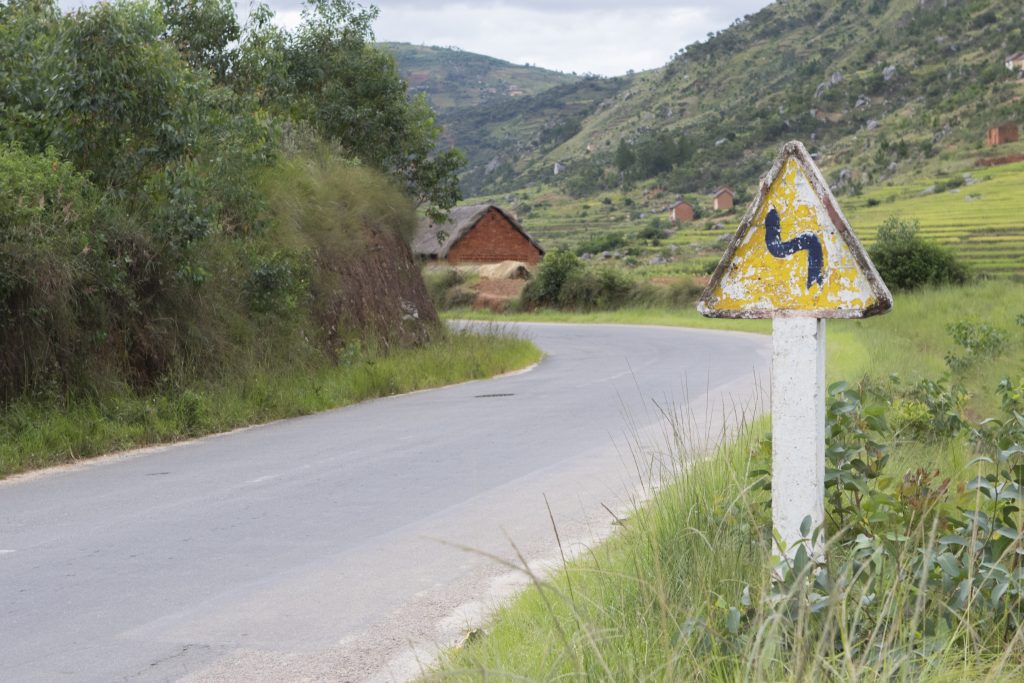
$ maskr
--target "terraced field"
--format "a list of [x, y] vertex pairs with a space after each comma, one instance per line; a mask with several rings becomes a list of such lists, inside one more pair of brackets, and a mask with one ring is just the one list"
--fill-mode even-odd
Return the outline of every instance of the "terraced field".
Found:
[[920, 220], [921, 235], [939, 242], [952, 249], [978, 273], [1005, 274], [1024, 274], [1024, 162], [1015, 164], [970, 170], [967, 182], [961, 186], [936, 193], [929, 191], [953, 180], [964, 180], [962, 175], [928, 179], [895, 187], [871, 188], [858, 197], [842, 198], [841, 203], [858, 236], [868, 245], [872, 242], [878, 227], [891, 215]]
[[[841, 195], [839, 201], [857, 234], [868, 247], [873, 243], [878, 227], [890, 216], [919, 220], [921, 235], [952, 248], [977, 274], [1024, 275], [1024, 162], [987, 168], [974, 168], [961, 161], [957, 172], [900, 180], [894, 184], [867, 188], [858, 196]], [[636, 233], [647, 226], [652, 216], [660, 215], [673, 197], [665, 193], [656, 197], [646, 196], [640, 188], [627, 193], [611, 192], [584, 199], [573, 199], [547, 186], [515, 194], [482, 198], [519, 210], [524, 226], [550, 250], [562, 246], [573, 248], [597, 236], [613, 233], [623, 234], [629, 243], [619, 251], [641, 276], [658, 276], [706, 272], [711, 261], [724, 252], [723, 238], [735, 230], [745, 205], [726, 215], [712, 215], [694, 222], [657, 241], [636, 239]], [[694, 197], [705, 207], [710, 204], [710, 197]]]

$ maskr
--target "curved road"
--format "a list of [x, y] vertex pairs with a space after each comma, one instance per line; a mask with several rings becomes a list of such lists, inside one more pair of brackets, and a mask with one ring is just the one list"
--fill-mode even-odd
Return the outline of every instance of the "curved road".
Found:
[[517, 552], [541, 570], [559, 556], [548, 508], [568, 553], [608, 533], [613, 514], [624, 514], [673, 460], [664, 457], [665, 413], [676, 412], [694, 443], [712, 439], [739, 409], [746, 410], [766, 377], [771, 341], [756, 335], [650, 327], [523, 324], [515, 327], [548, 353], [539, 366], [529, 372], [395, 397], [158, 449], [111, 457], [0, 482], [0, 681], [224, 680], [387, 680], [409, 676], [440, 646], [449, 645], [523, 578], [486, 554], [517, 562]]

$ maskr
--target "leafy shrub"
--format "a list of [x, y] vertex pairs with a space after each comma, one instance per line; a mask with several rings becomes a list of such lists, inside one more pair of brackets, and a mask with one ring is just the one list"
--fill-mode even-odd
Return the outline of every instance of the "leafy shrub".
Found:
[[[730, 625], [721, 645], [741, 648], [750, 643], [758, 610], [787, 632], [812, 630], [845, 633], [834, 655], [870, 662], [886, 656], [892, 645], [871, 644], [880, 625], [896, 634], [902, 632], [916, 644], [908, 661], [925, 662], [930, 654], [945, 646], [956, 630], [969, 630], [973, 646], [984, 647], [986, 640], [1000, 648], [1012, 643], [1024, 626], [1024, 575], [1021, 571], [1019, 502], [1024, 495], [1024, 417], [1019, 414], [1013, 387], [1023, 385], [1005, 380], [997, 390], [1006, 397], [1003, 419], [988, 419], [971, 429], [999, 431], [1000, 441], [977, 441], [981, 453], [968, 466], [969, 478], [958, 482], [921, 468], [894, 477], [887, 451], [894, 434], [886, 417], [889, 395], [880, 395], [881, 402], [863, 403], [861, 392], [840, 381], [829, 388], [827, 405], [826, 476], [826, 518], [830, 533], [828, 562], [815, 562], [802, 543], [793, 560], [781, 560], [760, 606], [747, 587], [742, 604], [729, 610]], [[770, 437], [751, 452], [760, 467], [751, 472], [753, 490], [768, 491], [770, 473], [764, 466], [770, 452]], [[811, 529], [808, 518], [800, 531], [811, 542], [823, 531]], [[931, 382], [926, 391], [933, 392], [941, 385]]]
[[460, 271], [454, 268], [430, 269], [425, 271], [423, 278], [429, 294], [437, 309], [445, 309], [450, 307], [447, 302], [450, 291], [457, 287], [465, 282], [465, 278]]
[[545, 255], [541, 263], [536, 276], [530, 280], [524, 289], [521, 296], [521, 304], [528, 308], [539, 306], [559, 306], [562, 287], [573, 273], [584, 268], [583, 262], [573, 253], [565, 249], [560, 249]]
[[574, 252], [578, 255], [588, 254], [599, 254], [606, 251], [611, 251], [624, 246], [626, 243], [621, 233], [608, 233], [595, 236], [579, 244]]
[[917, 221], [907, 221], [891, 216], [879, 229], [876, 243], [870, 249], [871, 258], [886, 284], [895, 289], [911, 289], [925, 285], [962, 284], [968, 280], [968, 272], [965, 266], [956, 259], [952, 252], [934, 243], [921, 238], [918, 234], [919, 225]]
[[458, 285], [446, 291], [439, 307], [443, 310], [466, 307], [472, 305], [476, 299], [478, 293], [469, 287], [462, 285]]
[[689, 307], [695, 303], [703, 291], [704, 287], [695, 278], [685, 278], [685, 279], [672, 283], [663, 294], [664, 303], [670, 306], [679, 307]]
[[663, 237], [665, 228], [663, 218], [655, 216], [651, 219], [645, 227], [638, 232], [638, 237], [642, 239], [655, 239]]
[[276, 252], [268, 256], [257, 259], [244, 286], [244, 290], [251, 309], [256, 312], [282, 315], [295, 311], [308, 295], [308, 264], [294, 255], [280, 252]]
[[581, 268], [571, 271], [559, 291], [558, 303], [561, 308], [577, 310], [604, 310], [618, 308], [628, 303], [635, 289], [634, 280], [620, 269], [610, 266], [603, 266], [595, 268]]
[[959, 355], [949, 352], [945, 356], [946, 363], [952, 371], [962, 371], [973, 365], [977, 360], [998, 356], [1004, 349], [1008, 340], [1008, 336], [1006, 332], [987, 323], [978, 323], [962, 320], [951, 324], [947, 328], [955, 343], [963, 349], [963, 353]]

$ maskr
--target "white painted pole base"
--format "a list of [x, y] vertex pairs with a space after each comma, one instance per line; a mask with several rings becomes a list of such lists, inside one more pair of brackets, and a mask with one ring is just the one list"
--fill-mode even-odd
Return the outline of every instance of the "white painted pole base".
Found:
[[[776, 554], [793, 559], [802, 538], [808, 538], [824, 522], [825, 428], [825, 320], [809, 318], [774, 318], [771, 394], [772, 432], [772, 499], [773, 525], [785, 548], [775, 548]], [[808, 545], [807, 550], [812, 557], [820, 559], [825, 541], [820, 535], [816, 542]], [[801, 531], [801, 525], [809, 515], [811, 533], [805, 536]]]

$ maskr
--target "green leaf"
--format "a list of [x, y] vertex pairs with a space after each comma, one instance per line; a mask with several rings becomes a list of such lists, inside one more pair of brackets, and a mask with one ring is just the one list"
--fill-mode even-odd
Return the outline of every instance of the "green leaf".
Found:
[[741, 619], [741, 614], [736, 607], [730, 607], [729, 610], [726, 623], [727, 629], [731, 635], [738, 635]]
[[990, 596], [990, 603], [993, 608], [996, 608], [1009, 587], [1009, 581], [1005, 580], [999, 580], [997, 583]]
[[801, 536], [805, 538], [809, 536], [812, 526], [812, 516], [808, 515], [803, 518], [800, 527]]
[[844, 392], [849, 389], [849, 383], [845, 381], [838, 381], [828, 386], [828, 395], [833, 396]]
[[968, 540], [962, 536], [956, 535], [948, 535], [939, 539], [939, 543], [943, 545], [953, 545], [968, 546]]
[[948, 553], [944, 553], [939, 555], [936, 559], [944, 574], [950, 578], [957, 578], [960, 574], [960, 565], [955, 556]]

